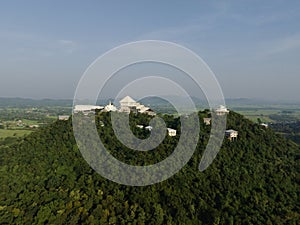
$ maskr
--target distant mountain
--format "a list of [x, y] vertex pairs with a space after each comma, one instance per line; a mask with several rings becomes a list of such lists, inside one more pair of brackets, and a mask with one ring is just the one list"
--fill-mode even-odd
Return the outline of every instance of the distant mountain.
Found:
[[[0, 219], [0, 224], [156, 224], [297, 224], [300, 220], [300, 208], [299, 193], [300, 185], [299, 146], [274, 133], [271, 129], [266, 129], [248, 120], [236, 113], [230, 112], [227, 123], [228, 128], [239, 131], [238, 139], [234, 141], [224, 140], [221, 150], [211, 165], [203, 173], [198, 170], [199, 163], [209, 137], [210, 126], [204, 126], [202, 118], [208, 116], [205, 111], [199, 113], [201, 128], [199, 143], [193, 156], [186, 166], [175, 175], [167, 180], [150, 186], [140, 187], [133, 187], [120, 185], [105, 179], [92, 170], [80, 154], [73, 135], [71, 121], [59, 121], [9, 145], [0, 143], [0, 168], [1, 172]], [[125, 147], [116, 138], [110, 125], [109, 113], [101, 113], [95, 119], [101, 139], [112, 155], [120, 160], [135, 165], [142, 164], [146, 160], [152, 164], [167, 157], [178, 143], [179, 137], [166, 137], [162, 144], [155, 150], [147, 152], [134, 151]], [[140, 139], [148, 136], [147, 130], [138, 128], [134, 124], [147, 124], [150, 119], [146, 115], [131, 115], [131, 129]], [[169, 126], [180, 130], [180, 123], [177, 118], [166, 115], [162, 117]]]
[[[41, 99], [19, 98], [8, 98], [0, 97], [0, 107], [28, 107], [51, 106], [58, 106], [71, 107], [73, 104], [73, 99]], [[230, 107], [249, 106], [256, 106], [260, 105], [261, 106], [281, 104], [285, 105], [294, 104], [300, 104], [296, 102], [281, 101], [283, 102], [259, 99], [243, 98], [229, 98], [225, 99], [226, 105]], [[156, 107], [157, 106], [163, 106], [167, 107], [172, 105], [166, 101], [158, 97], [147, 97], [140, 100], [144, 105], [148, 105]], [[194, 97], [192, 96], [191, 98], [196, 106], [202, 109], [209, 108], [207, 100], [205, 99]], [[169, 98], [175, 100], [179, 103], [185, 104], [187, 98], [180, 96], [166, 96]], [[97, 104], [100, 105], [106, 105], [110, 101], [115, 100], [111, 98], [109, 99], [98, 99]], [[89, 101], [83, 101], [83, 103], [87, 103]]]
[[40, 99], [20, 98], [6, 98], [0, 97], [0, 107], [20, 107], [18, 108], [27, 107], [32, 107], [51, 106], [57, 106], [70, 107], [73, 105], [73, 101], [68, 99]]

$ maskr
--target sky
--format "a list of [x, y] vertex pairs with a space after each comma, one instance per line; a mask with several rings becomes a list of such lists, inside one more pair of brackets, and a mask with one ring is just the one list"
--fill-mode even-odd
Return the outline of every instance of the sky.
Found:
[[254, 1], [110, 1], [16, 1], [1, 1], [0, 18], [0, 97], [59, 98], [73, 98], [76, 87], [81, 77], [92, 62], [104, 53], [117, 46], [130, 42], [149, 39], [174, 42], [188, 48], [197, 54], [205, 61], [216, 76], [226, 98], [253, 98], [273, 100], [295, 101], [300, 102], [300, 1]]

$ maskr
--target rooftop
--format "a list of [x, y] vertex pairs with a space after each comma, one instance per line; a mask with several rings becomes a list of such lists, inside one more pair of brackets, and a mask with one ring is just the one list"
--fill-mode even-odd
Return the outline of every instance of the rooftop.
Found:
[[133, 103], [137, 102], [130, 97], [131, 96], [127, 96], [125, 97], [118, 102], [122, 103], [126, 103], [131, 102], [129, 103]]

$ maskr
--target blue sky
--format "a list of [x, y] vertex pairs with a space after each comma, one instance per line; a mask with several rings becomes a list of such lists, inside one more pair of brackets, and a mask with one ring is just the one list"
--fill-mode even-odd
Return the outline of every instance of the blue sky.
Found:
[[280, 100], [300, 101], [300, 22], [300, 1], [277, 1], [272, 1], [92, 1], [2, 1], [0, 9], [0, 97], [72, 98], [78, 82], [85, 70], [96, 58], [112, 48], [128, 42], [147, 39], [155, 39], [174, 42], [191, 49], [204, 59], [216, 75], [223, 90], [225, 97], [232, 98], [247, 97]]

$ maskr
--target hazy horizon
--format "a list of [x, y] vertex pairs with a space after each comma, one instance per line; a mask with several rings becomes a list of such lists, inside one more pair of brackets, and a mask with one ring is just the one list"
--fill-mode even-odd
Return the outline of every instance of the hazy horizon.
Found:
[[[1, 43], [0, 62], [0, 97], [16, 97], [40, 99], [46, 98], [53, 99], [72, 99], [78, 82], [86, 69], [95, 59], [112, 48], [124, 43], [147, 39], [154, 39], [174, 42], [189, 48], [205, 60], [208, 65], [215, 74], [222, 88], [225, 98], [238, 98], [261, 99], [272, 101], [289, 102], [300, 102], [299, 76], [300, 66], [299, 60], [300, 56], [300, 1], [254, 1], [248, 2], [232, 1], [228, 2], [210, 1], [191, 1], [187, 3], [182, 1], [162, 2], [131, 1], [131, 5], [124, 2], [66, 2], [54, 1], [48, 2], [26, 1], [3, 2], [0, 11], [0, 39]], [[201, 97], [201, 93], [191, 88], [192, 96]], [[150, 76], [155, 71], [150, 68], [147, 72]], [[190, 83], [185, 83], [188, 88]]]
[[[296, 105], [300, 104], [300, 100], [273, 100], [261, 98], [225, 98], [225, 103], [231, 105], [232, 103], [236, 103], [242, 105], [253, 105], [257, 104], [258, 105], [262, 105], [267, 104], [265, 105], [276, 104], [291, 105], [295, 104]], [[12, 97], [0, 96], [0, 101], [3, 99], [8, 99], [12, 100], [17, 99], [23, 100], [44, 101], [50, 100], [48, 101], [68, 101], [73, 102], [74, 98], [61, 98], [41, 97], [43, 98], [35, 97]], [[119, 100], [126, 96], [117, 98], [109, 97], [98, 98], [98, 101], [108, 103], [110, 102], [108, 101]], [[137, 96], [133, 97], [130, 95], [128, 95], [134, 99], [134, 100], [138, 101], [151, 98], [158, 98], [160, 97], [154, 96]], [[199, 101], [195, 103], [203, 102], [207, 105], [207, 99], [203, 98], [199, 98], [194, 96], [191, 96], [191, 98], [196, 100]], [[165, 97], [169, 97], [173, 98], [179, 96], [170, 96], [166, 95]], [[179, 97], [182, 101], [185, 97], [184, 96], [180, 96]], [[85, 103], [89, 101], [88, 99], [82, 99]], [[166, 99], [162, 99], [163, 102]]]

